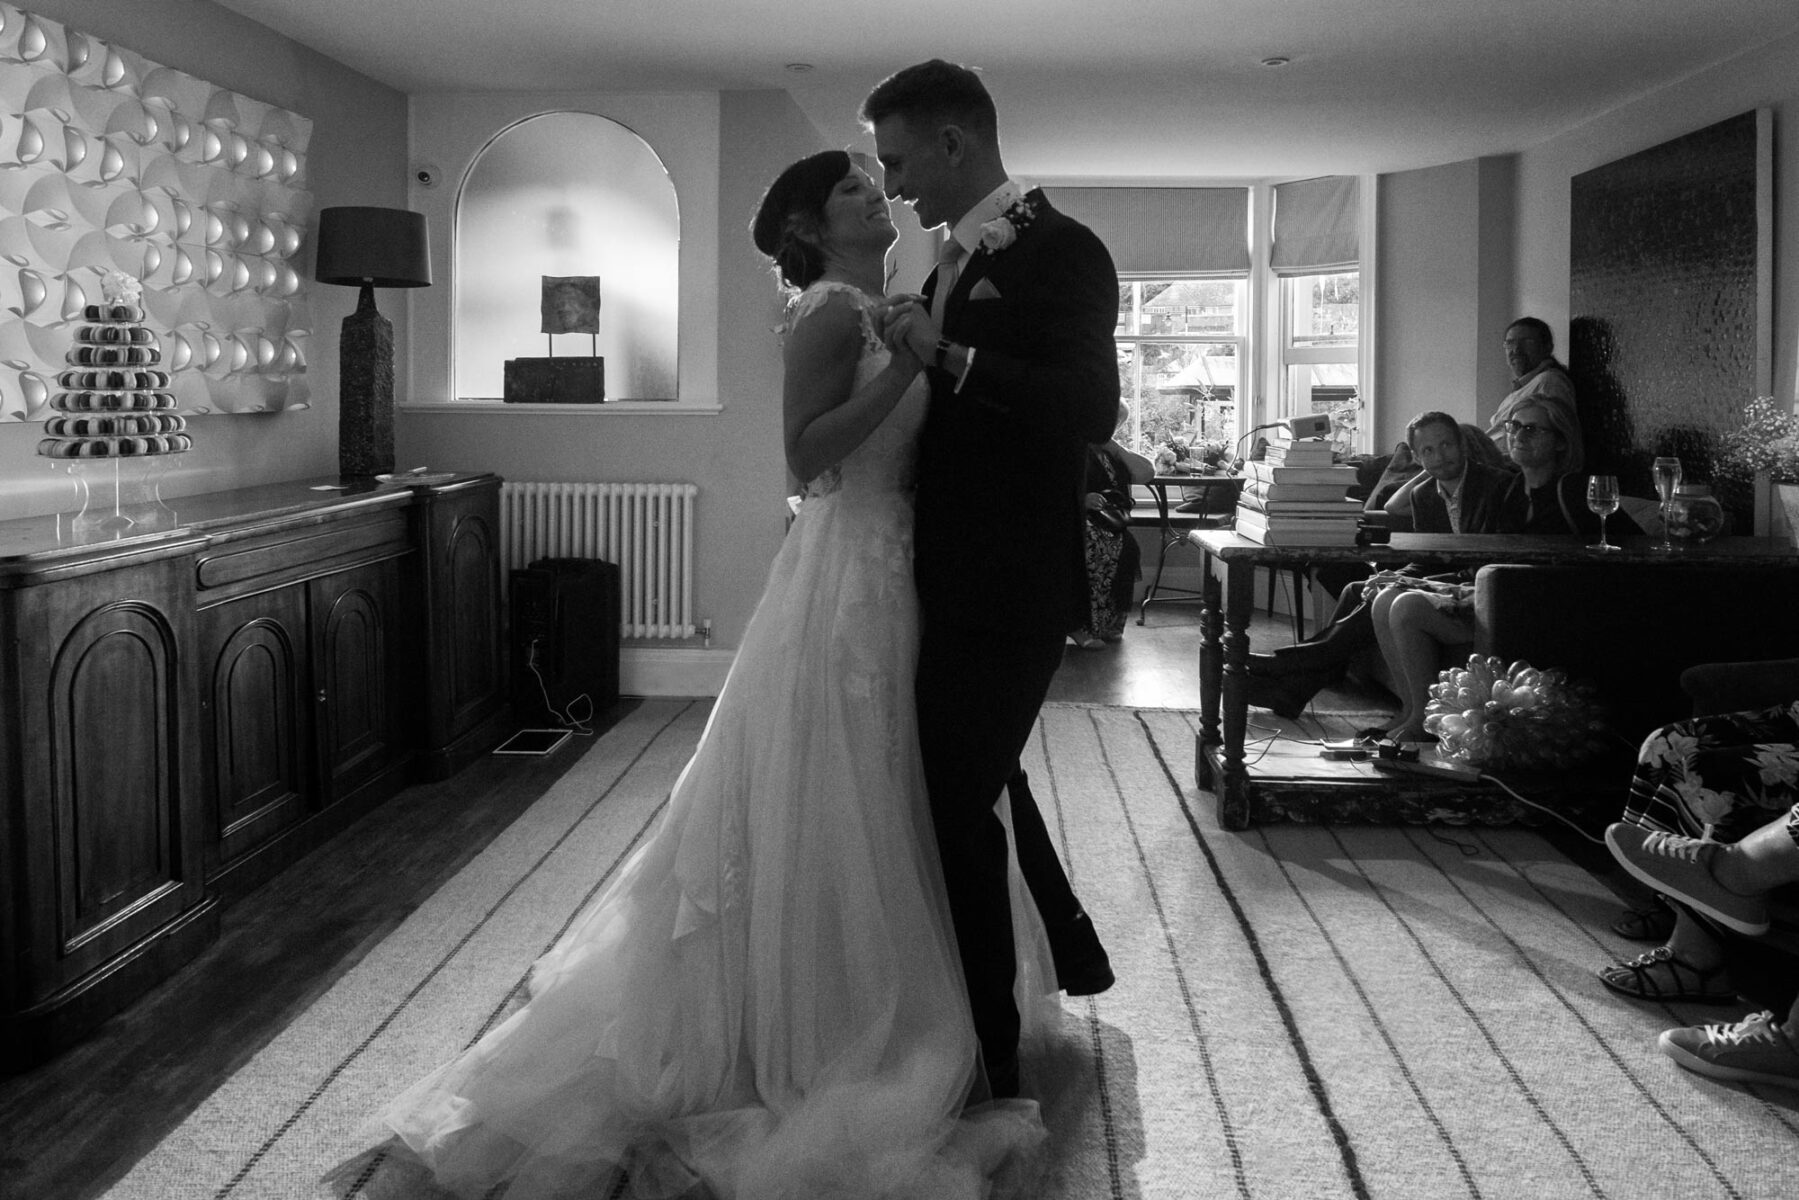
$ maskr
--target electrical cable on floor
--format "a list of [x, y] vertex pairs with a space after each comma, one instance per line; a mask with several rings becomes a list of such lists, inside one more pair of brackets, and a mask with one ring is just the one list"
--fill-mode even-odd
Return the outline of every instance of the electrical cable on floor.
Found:
[[1524, 797], [1502, 780], [1494, 776], [1483, 772], [1478, 778], [1496, 785], [1506, 792], [1514, 799], [1530, 807], [1535, 808], [1566, 824], [1584, 839], [1597, 845], [1604, 845], [1604, 839], [1591, 834], [1562, 814], [1542, 804]]
[[[530, 646], [527, 666], [537, 681], [545, 708], [552, 718], [573, 734], [584, 737], [592, 737], [596, 734], [591, 722], [593, 718], [593, 701], [586, 692], [576, 696], [561, 710], [557, 709], [550, 698], [546, 682], [538, 666], [537, 657], [539, 643], [535, 639]], [[577, 706], [585, 706], [584, 716], [575, 716]]]

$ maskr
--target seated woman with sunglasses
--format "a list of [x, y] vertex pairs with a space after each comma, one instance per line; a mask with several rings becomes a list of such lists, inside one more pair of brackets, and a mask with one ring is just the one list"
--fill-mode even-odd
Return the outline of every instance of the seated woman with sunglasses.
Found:
[[[1584, 451], [1578, 419], [1572, 408], [1549, 399], [1536, 399], [1522, 404], [1502, 426], [1509, 442], [1509, 456], [1518, 470], [1500, 491], [1494, 532], [1550, 535], [1575, 534], [1597, 540], [1601, 531], [1601, 519], [1586, 506], [1587, 477], [1582, 471]], [[1643, 532], [1621, 511], [1614, 514], [1606, 526], [1610, 533], [1630, 534]]]
[[[1519, 469], [1500, 480], [1493, 502], [1490, 532], [1539, 535], [1574, 534], [1597, 539], [1601, 519], [1586, 507], [1586, 477], [1581, 472], [1584, 450], [1577, 418], [1571, 408], [1550, 400], [1530, 400], [1521, 405], [1504, 424], [1513, 464]], [[1374, 600], [1371, 613], [1378, 642], [1404, 707], [1388, 730], [1368, 730], [1366, 734], [1397, 741], [1429, 740], [1422, 728], [1431, 685], [1436, 682], [1446, 648], [1464, 648], [1474, 641], [1472, 581], [1385, 580], [1378, 574], [1369, 584], [1391, 583]], [[1641, 531], [1620, 512], [1610, 527], [1615, 534]]]

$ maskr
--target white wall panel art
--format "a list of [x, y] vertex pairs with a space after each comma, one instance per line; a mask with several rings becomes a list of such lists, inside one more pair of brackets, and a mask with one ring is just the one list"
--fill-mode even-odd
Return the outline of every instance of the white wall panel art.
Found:
[[157, 335], [180, 411], [188, 414], [264, 412], [307, 406], [308, 286], [297, 259], [310, 225], [312, 198], [303, 186], [311, 121], [146, 60], [141, 56], [0, 1], [0, 420], [36, 420], [50, 414], [48, 402], [85, 305], [101, 303], [100, 280], [111, 269], [142, 280], [146, 323]]

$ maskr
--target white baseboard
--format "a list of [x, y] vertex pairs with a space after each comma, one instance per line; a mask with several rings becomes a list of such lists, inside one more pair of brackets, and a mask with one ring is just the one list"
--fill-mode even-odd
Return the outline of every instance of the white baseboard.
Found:
[[735, 656], [735, 651], [730, 649], [623, 647], [620, 652], [620, 693], [627, 696], [663, 697], [718, 696]]

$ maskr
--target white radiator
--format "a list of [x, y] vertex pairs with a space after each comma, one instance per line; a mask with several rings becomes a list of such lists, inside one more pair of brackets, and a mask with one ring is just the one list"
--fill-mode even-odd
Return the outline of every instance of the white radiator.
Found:
[[508, 571], [543, 558], [594, 558], [616, 563], [620, 567], [621, 637], [685, 638], [695, 635], [692, 592], [694, 499], [699, 488], [690, 483], [572, 483], [506, 482], [501, 487], [501, 552]]

